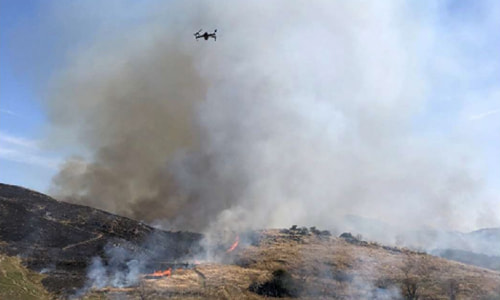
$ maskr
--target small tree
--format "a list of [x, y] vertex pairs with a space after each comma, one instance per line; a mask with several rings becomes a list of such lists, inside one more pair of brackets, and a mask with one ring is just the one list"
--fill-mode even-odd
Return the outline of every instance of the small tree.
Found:
[[421, 294], [422, 285], [427, 283], [430, 281], [431, 271], [429, 262], [426, 255], [414, 255], [406, 254], [403, 264], [400, 268], [403, 274], [402, 285], [401, 287], [403, 296], [406, 300], [417, 300], [420, 298]]
[[419, 286], [417, 279], [414, 277], [408, 277], [403, 279], [403, 296], [404, 296], [406, 300], [418, 300], [420, 296], [418, 292]]

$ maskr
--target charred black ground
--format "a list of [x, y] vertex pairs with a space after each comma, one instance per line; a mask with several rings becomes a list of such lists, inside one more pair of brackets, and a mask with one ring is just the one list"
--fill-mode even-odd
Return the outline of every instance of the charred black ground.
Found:
[[199, 251], [202, 234], [187, 232], [168, 232], [156, 229], [137, 221], [88, 207], [58, 201], [40, 193], [16, 186], [0, 184], [0, 252], [12, 256], [17, 255], [21, 256], [24, 264], [33, 270], [45, 272], [49, 275], [42, 282], [50, 292], [67, 293], [79, 289], [85, 282], [87, 268], [92, 258], [98, 256], [102, 258], [105, 265], [110, 258], [105, 254], [114, 248], [123, 249], [130, 256], [139, 257], [148, 262], [143, 267], [145, 272], [154, 268], [166, 266], [182, 258]]

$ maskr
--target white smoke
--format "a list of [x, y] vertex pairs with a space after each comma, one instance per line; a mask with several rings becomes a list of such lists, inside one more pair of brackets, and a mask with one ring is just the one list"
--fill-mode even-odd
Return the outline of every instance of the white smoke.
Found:
[[98, 256], [92, 258], [87, 268], [87, 279], [84, 286], [75, 293], [74, 297], [80, 297], [87, 293], [90, 289], [101, 289], [108, 286], [120, 288], [134, 286], [139, 282], [140, 276], [144, 271], [145, 260], [130, 251], [120, 247], [115, 247], [108, 245], [105, 249], [104, 259]]
[[[474, 162], [474, 152], [447, 139], [438, 140], [421, 133], [415, 123], [423, 111], [432, 104], [431, 91], [433, 76], [428, 67], [437, 46], [448, 49], [455, 46], [452, 42], [441, 44], [440, 33], [430, 26], [442, 7], [425, 4], [416, 6], [398, 1], [370, 2], [343, 2], [323, 1], [307, 2], [273, 1], [261, 2], [227, 1], [174, 2], [155, 4], [138, 11], [138, 21], [121, 33], [103, 26], [92, 45], [77, 52], [74, 61], [55, 82], [48, 106], [58, 140], [75, 135], [90, 156], [66, 164], [54, 180], [53, 193], [57, 196], [146, 220], [165, 219], [171, 227], [200, 230], [209, 226], [220, 229], [259, 228], [300, 224], [331, 228], [339, 225], [341, 215], [354, 214], [386, 221], [400, 229], [426, 225], [458, 229], [475, 227], [488, 204], [482, 200], [483, 182]], [[207, 30], [218, 29], [218, 41], [195, 41], [191, 35], [201, 27]], [[489, 224], [498, 224], [498, 214], [489, 218]]]

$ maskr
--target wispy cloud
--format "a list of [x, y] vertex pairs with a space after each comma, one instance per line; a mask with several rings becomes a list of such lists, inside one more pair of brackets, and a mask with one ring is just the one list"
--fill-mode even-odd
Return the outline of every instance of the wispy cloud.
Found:
[[27, 139], [23, 137], [15, 136], [4, 132], [0, 132], [0, 159], [20, 163], [39, 166], [51, 169], [57, 169], [59, 161], [44, 154], [38, 146], [38, 142], [35, 140]]
[[58, 165], [59, 164], [57, 160], [32, 153], [31, 153], [17, 149], [2, 148], [0, 150], [0, 159], [4, 159], [4, 160], [27, 164], [31, 165], [35, 165], [51, 169], [57, 169]]
[[0, 109], [0, 113], [13, 116], [18, 117], [20, 117], [20, 115], [10, 110], [4, 109]]
[[474, 121], [478, 120], [483, 119], [492, 115], [498, 114], [500, 113], [500, 109], [495, 109], [493, 110], [492, 110], [482, 113], [470, 116], [469, 119], [470, 121]]
[[0, 146], [3, 146], [3, 144], [13, 145], [27, 148], [31, 148], [33, 149], [37, 147], [37, 142], [34, 140], [32, 140], [21, 137], [11, 135], [4, 132], [0, 132]]

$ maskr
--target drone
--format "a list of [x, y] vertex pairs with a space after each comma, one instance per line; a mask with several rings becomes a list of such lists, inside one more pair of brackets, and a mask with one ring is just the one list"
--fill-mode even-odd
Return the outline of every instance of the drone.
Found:
[[205, 38], [203, 39], [208, 40], [211, 36], [216, 42], [216, 37], [217, 29], [215, 29], [213, 33], [210, 33], [206, 32], [202, 34], [201, 33], [202, 29], [201, 28], [198, 32], [194, 33], [195, 39], [198, 40], [200, 38]]

